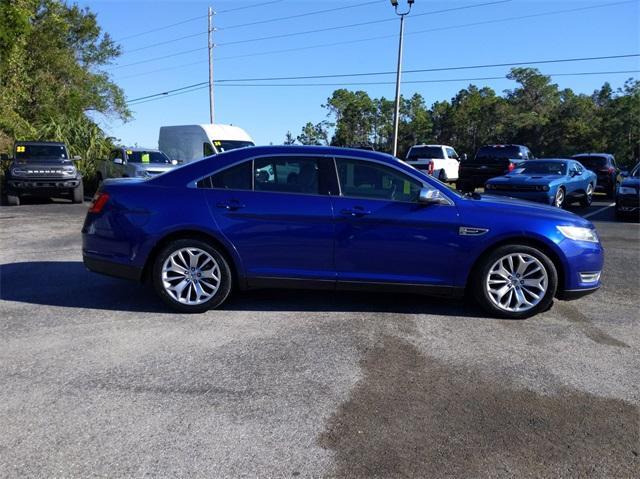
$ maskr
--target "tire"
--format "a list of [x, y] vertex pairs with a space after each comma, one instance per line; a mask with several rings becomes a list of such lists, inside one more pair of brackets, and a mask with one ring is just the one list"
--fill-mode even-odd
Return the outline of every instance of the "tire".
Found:
[[553, 202], [553, 206], [557, 207], [562, 209], [565, 205], [566, 199], [566, 192], [565, 188], [561, 186], [562, 187], [559, 187], [554, 198]]
[[[553, 262], [541, 251], [534, 247], [522, 245], [508, 245], [497, 248], [483, 258], [472, 279], [471, 285], [474, 297], [483, 309], [493, 316], [511, 319], [525, 319], [548, 310], [552, 303], [558, 286], [558, 274]], [[505, 272], [512, 268], [514, 275], [512, 280], [496, 271], [501, 265]], [[505, 287], [509, 288], [500, 296], [498, 292]], [[508, 258], [512, 258], [513, 267], [510, 267]], [[523, 282], [528, 280], [532, 283], [525, 286]], [[489, 284], [490, 279], [494, 284]], [[539, 286], [534, 285], [537, 281]]]
[[443, 167], [440, 171], [438, 179], [442, 182], [444, 183], [448, 182], [448, 177], [446, 173], [444, 168]]
[[594, 188], [592, 184], [588, 184], [587, 190], [584, 197], [580, 199], [580, 205], [584, 207], [588, 207], [592, 204], [593, 198]]
[[[174, 310], [181, 313], [201, 313], [219, 306], [226, 300], [230, 293], [232, 285], [232, 274], [228, 263], [225, 258], [218, 250], [202, 240], [182, 239], [171, 242], [159, 252], [154, 261], [152, 273], [152, 277], [154, 288], [163, 301]], [[193, 265], [195, 270], [188, 271], [185, 267]], [[165, 266], [171, 267], [171, 271], [163, 272]], [[213, 273], [211, 278], [206, 278], [206, 273]], [[174, 288], [181, 285], [183, 287], [178, 291]], [[196, 290], [196, 283], [201, 290]], [[171, 266], [172, 257], [174, 266]], [[219, 279], [216, 283], [215, 276]]]
[[80, 182], [72, 191], [72, 202], [75, 203], [83, 203], [84, 201], [84, 193], [83, 182], [81, 179]]
[[18, 195], [12, 195], [8, 194], [7, 197], [7, 204], [11, 206], [20, 206], [21, 200], [20, 196]]

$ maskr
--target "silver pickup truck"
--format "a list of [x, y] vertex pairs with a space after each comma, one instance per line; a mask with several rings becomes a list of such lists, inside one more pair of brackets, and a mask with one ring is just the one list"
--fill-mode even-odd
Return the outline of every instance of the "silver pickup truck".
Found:
[[121, 147], [112, 150], [107, 160], [103, 160], [98, 162], [97, 178], [99, 183], [108, 178], [135, 177], [149, 178], [161, 173], [163, 173], [175, 167], [177, 162], [171, 160], [162, 152], [156, 149], [140, 148]]

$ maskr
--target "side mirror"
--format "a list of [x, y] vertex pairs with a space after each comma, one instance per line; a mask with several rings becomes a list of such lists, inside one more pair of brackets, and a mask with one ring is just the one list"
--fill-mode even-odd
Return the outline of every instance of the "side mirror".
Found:
[[73, 156], [72, 160], [75, 161], [79, 161], [83, 158], [80, 157], [82, 156], [77, 155]]
[[446, 200], [441, 194], [439, 190], [430, 188], [426, 188], [422, 187], [419, 193], [418, 199], [418, 203], [422, 205], [426, 205], [449, 204]]
[[463, 162], [467, 161], [468, 157], [466, 153], [463, 153], [461, 157], [460, 156], [460, 161]]
[[113, 161], [114, 164], [120, 165], [124, 164], [124, 162], [122, 158], [115, 158]]

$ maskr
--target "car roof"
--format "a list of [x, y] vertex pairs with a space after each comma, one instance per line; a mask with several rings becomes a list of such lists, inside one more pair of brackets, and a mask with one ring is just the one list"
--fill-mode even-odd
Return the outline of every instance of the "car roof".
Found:
[[526, 161], [525, 165], [528, 164], [536, 162], [561, 162], [574, 161], [570, 158], [559, 158], [555, 157], [557, 158], [537, 158], [529, 160]]
[[598, 153], [592, 152], [594, 153], [583, 153], [577, 154], [572, 156], [573, 159], [577, 158], [596, 157], [613, 157], [613, 155], [609, 153]]
[[437, 147], [454, 148], [450, 146], [443, 144], [418, 144], [414, 145], [410, 148], [419, 147]]
[[61, 142], [47, 141], [16, 141], [15, 144], [18, 145], [28, 146], [29, 145], [43, 145], [62, 146], [66, 146], [65, 143]]

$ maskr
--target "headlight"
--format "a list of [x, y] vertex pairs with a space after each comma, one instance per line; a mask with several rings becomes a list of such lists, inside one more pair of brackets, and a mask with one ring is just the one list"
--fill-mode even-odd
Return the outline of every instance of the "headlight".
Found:
[[63, 175], [68, 176], [74, 176], [78, 173], [77, 172], [76, 168], [72, 166], [68, 166], [63, 168]]
[[598, 243], [599, 241], [597, 234], [595, 230], [590, 228], [574, 226], [557, 226], [557, 229], [567, 238], [573, 240], [590, 242], [594, 243]]
[[16, 177], [20, 177], [27, 176], [28, 174], [27, 170], [20, 168], [13, 168], [11, 171], [11, 175]]
[[485, 189], [490, 190], [490, 189], [494, 189], [496, 187], [492, 184], [486, 184], [485, 187]]
[[631, 187], [627, 187], [621, 186], [618, 191], [620, 195], [631, 195], [636, 194], [636, 189]]

